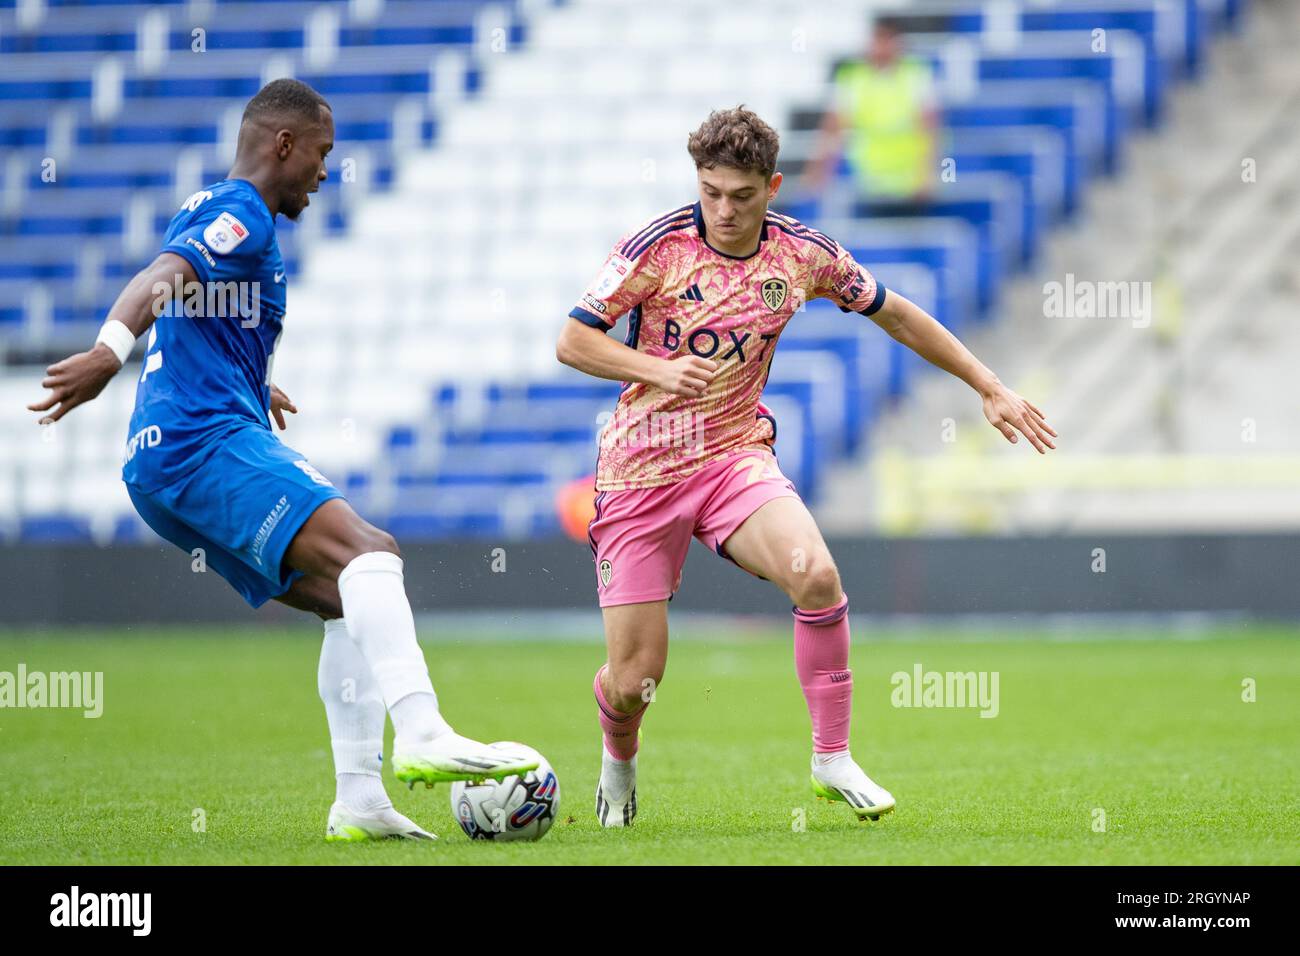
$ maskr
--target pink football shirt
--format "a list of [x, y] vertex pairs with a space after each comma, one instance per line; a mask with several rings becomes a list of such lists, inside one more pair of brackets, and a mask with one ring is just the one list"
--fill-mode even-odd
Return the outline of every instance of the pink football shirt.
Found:
[[596, 328], [612, 329], [622, 315], [628, 315], [626, 345], [661, 359], [693, 354], [718, 362], [719, 370], [703, 397], [681, 397], [644, 383], [626, 383], [610, 421], [602, 431], [597, 470], [597, 490], [614, 491], [672, 484], [736, 450], [770, 448], [775, 438], [775, 420], [760, 400], [777, 340], [787, 322], [809, 299], [830, 298], [843, 310], [872, 314], [883, 305], [886, 290], [836, 242], [791, 218], [768, 211], [755, 254], [736, 258], [716, 251], [708, 244], [699, 202], [662, 215], [620, 240], [570, 316]]

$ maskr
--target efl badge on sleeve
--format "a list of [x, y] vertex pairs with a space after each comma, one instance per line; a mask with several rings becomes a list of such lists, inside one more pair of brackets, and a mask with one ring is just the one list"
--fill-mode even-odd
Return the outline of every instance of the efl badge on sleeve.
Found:
[[212, 252], [223, 255], [229, 253], [247, 238], [249, 233], [247, 227], [229, 212], [221, 212], [215, 220], [206, 227], [203, 233], [204, 242]]
[[591, 287], [588, 291], [597, 298], [607, 299], [620, 287], [632, 268], [632, 262], [618, 253], [612, 253]]
[[761, 286], [761, 293], [763, 300], [772, 312], [776, 312], [780, 310], [787, 297], [788, 286], [784, 279], [772, 278], [763, 282]]

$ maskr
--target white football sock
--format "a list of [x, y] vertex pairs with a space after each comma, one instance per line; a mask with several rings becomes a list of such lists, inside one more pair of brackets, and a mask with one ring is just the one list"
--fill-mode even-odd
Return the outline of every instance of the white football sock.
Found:
[[338, 587], [350, 635], [370, 668], [393, 722], [397, 738], [405, 744], [433, 739], [452, 730], [440, 714], [424, 657], [417, 640], [413, 616], [404, 588], [402, 559], [389, 552], [368, 552], [353, 559], [339, 575]]
[[350, 773], [341, 773], [336, 775], [336, 800], [355, 812], [364, 815], [370, 815], [394, 807], [379, 777], [375, 776]]
[[851, 759], [850, 751], [847, 749], [824, 753], [814, 752], [814, 764], [820, 767], [825, 766], [843, 759]]
[[436, 694], [431, 691], [427, 693], [418, 692], [410, 694], [398, 701], [390, 708], [395, 730], [395, 737], [401, 739], [404, 745], [416, 742], [433, 740], [453, 731], [439, 712]]
[[326, 711], [336, 773], [337, 799], [358, 812], [369, 813], [391, 805], [380, 776], [386, 714], [378, 688], [368, 665], [350, 636], [344, 619], [326, 620], [318, 672], [318, 691]]
[[615, 757], [602, 745], [602, 757], [601, 782], [607, 790], [606, 797], [617, 801], [625, 799], [636, 780], [636, 754], [627, 760], [621, 760]]

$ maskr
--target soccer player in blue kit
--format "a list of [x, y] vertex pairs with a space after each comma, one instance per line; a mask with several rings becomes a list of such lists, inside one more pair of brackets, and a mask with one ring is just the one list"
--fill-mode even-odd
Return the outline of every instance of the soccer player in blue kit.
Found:
[[380, 778], [385, 714], [394, 723], [393, 771], [403, 783], [497, 779], [537, 767], [536, 760], [509, 748], [491, 747], [457, 734], [441, 716], [404, 588], [403, 565], [395, 539], [363, 520], [328, 480], [272, 432], [268, 415], [284, 430], [284, 413], [298, 410], [271, 382], [272, 358], [282, 332], [286, 298], [285, 270], [273, 226], [277, 214], [296, 220], [327, 175], [325, 161], [335, 139], [332, 111], [322, 97], [303, 82], [284, 78], [267, 84], [246, 106], [238, 136], [235, 164], [225, 179], [190, 196], [169, 224], [160, 255], [129, 282], [111, 309], [94, 347], [50, 366], [42, 384], [51, 394], [28, 407], [49, 424], [98, 395], [123, 365], [139, 335], [150, 332], [124, 456], [123, 478], [138, 513], [161, 536], [191, 554], [195, 550], [255, 608], [272, 599], [322, 617], [325, 631], [317, 680], [333, 744], [337, 789], [325, 832], [327, 840], [358, 841], [385, 837], [434, 838], [393, 808]]

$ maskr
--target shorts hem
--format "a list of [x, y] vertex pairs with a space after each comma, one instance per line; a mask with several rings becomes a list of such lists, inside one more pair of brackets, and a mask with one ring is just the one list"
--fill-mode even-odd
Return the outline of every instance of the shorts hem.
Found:
[[240, 592], [242, 598], [255, 610], [259, 609], [267, 603], [286, 594], [297, 580], [306, 576], [304, 572], [292, 569], [288, 577], [288, 582], [283, 589], [273, 593], [269, 590], [258, 593], [254, 598]]
[[657, 602], [663, 600], [670, 600], [675, 592], [669, 591], [660, 591], [656, 592], [648, 592], [644, 594], [620, 595], [613, 599], [608, 601], [602, 596], [599, 597], [599, 604], [601, 608], [633, 604]]

